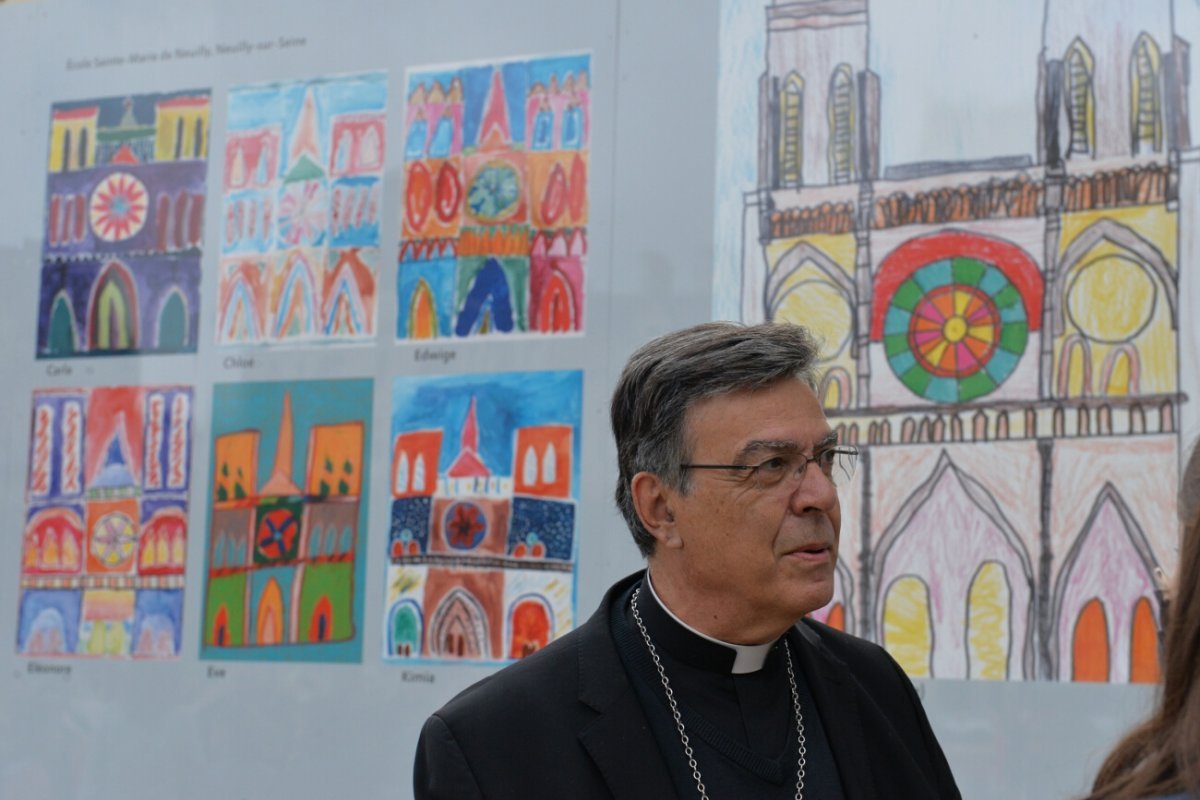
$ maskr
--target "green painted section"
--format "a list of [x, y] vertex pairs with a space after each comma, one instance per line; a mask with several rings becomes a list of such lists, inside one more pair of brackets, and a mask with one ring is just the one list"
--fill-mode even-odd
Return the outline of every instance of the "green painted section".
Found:
[[910, 279], [905, 281], [899, 286], [892, 299], [892, 304], [909, 311], [913, 311], [918, 303], [925, 294], [914, 280]]
[[297, 641], [303, 643], [315, 641], [310, 636], [311, 624], [317, 603], [322, 596], [328, 597], [332, 610], [332, 626], [327, 641], [348, 640], [354, 638], [353, 601], [354, 566], [349, 562], [335, 563], [309, 564], [304, 570], [299, 605]]
[[1028, 337], [1028, 327], [1026, 323], [1011, 323], [1003, 326], [1000, 337], [999, 346], [1003, 349], [1018, 355], [1024, 352]]
[[977, 286], [986, 269], [985, 265], [975, 259], [962, 257], [955, 257], [952, 262], [952, 270], [953, 278], [956, 283], [973, 286]]
[[213, 636], [217, 612], [222, 605], [226, 606], [228, 623], [226, 646], [235, 647], [244, 645], [246, 640], [244, 627], [245, 613], [246, 581], [247, 573], [241, 572], [236, 574], [211, 578], [208, 584], [206, 595], [205, 622], [202, 640], [205, 646], [211, 647], [216, 646]]

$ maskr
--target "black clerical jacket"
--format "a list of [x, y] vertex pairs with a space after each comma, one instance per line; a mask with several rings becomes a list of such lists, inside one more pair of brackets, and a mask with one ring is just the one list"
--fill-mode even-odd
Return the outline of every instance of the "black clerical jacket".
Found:
[[[644, 574], [640, 572], [613, 585], [596, 613], [582, 626], [529, 657], [471, 686], [428, 719], [421, 732], [414, 768], [414, 787], [417, 800], [580, 798], [663, 799], [678, 797], [658, 746], [611, 636], [609, 614], [613, 599]], [[910, 681], [883, 648], [806, 619], [788, 634], [823, 721], [847, 800], [874, 798], [960, 798], [959, 791]]]

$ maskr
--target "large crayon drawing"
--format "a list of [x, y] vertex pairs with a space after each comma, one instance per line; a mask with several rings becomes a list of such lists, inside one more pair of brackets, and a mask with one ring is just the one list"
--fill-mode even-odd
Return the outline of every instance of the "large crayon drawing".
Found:
[[579, 472], [579, 433], [582, 381], [581, 372], [525, 372], [395, 380], [392, 419], [392, 504], [388, 551], [384, 647], [385, 659], [502, 661], [530, 655], [574, 625], [574, 565]]
[[190, 473], [192, 389], [178, 386], [38, 390], [34, 394], [25, 522], [21, 560], [21, 582], [17, 651], [30, 657], [62, 656], [168, 658], [179, 654], [188, 527], [187, 520]]
[[584, 310], [584, 266], [587, 244], [590, 107], [590, 56], [569, 55], [500, 62], [485, 65], [431, 68], [411, 72], [408, 79], [403, 226], [398, 273], [398, 338], [419, 339], [530, 332], [543, 334], [582, 331]]
[[[1195, 185], [1196, 161], [1179, 158], [1191, 145], [1188, 122], [1189, 44], [1174, 27], [1172, 0], [1125, 4], [1043, 0], [1027, 24], [962, 41], [949, 39], [953, 24], [938, 28], [918, 50], [907, 45], [911, 26], [875, 25], [879, 5], [868, 0], [727, 5], [723, 13], [722, 116], [737, 121], [722, 131], [716, 313], [749, 321], [788, 320], [812, 326], [826, 341], [820, 397], [839, 435], [865, 449], [858, 480], [843, 493], [844, 526], [835, 600], [817, 617], [883, 644], [912, 676], [956, 678], [1152, 682], [1160, 675], [1155, 635], [1162, 616], [1153, 571], [1174, 563], [1177, 525], [1174, 514], [1181, 409], [1179, 347], [1190, 313], [1179, 301], [1180, 232], [1200, 223]], [[944, 66], [969, 53], [953, 75]], [[945, 114], [950, 96], [963, 107]]]
[[230, 91], [223, 177], [224, 202], [216, 336], [222, 344], [310, 343], [370, 340], [375, 333], [382, 179], [385, 157], [386, 76], [382, 72], [281, 84], [239, 87]]
[[164, 94], [148, 94], [55, 104], [51, 110], [48, 185], [38, 322], [37, 356], [41, 358], [142, 352], [165, 353], [196, 351], [210, 107], [208, 89]]
[[363, 555], [366, 525], [372, 385], [370, 380], [221, 384], [215, 386], [210, 520], [201, 657], [240, 660], [357, 661], [361, 658]]

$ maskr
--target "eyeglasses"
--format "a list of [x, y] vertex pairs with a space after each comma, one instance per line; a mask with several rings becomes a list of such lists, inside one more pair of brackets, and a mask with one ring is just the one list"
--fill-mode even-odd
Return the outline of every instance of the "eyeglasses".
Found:
[[853, 478], [859, 450], [852, 446], [835, 446], [818, 451], [811, 458], [800, 453], [775, 455], [757, 464], [746, 465], [680, 464], [681, 469], [722, 469], [742, 472], [757, 488], [768, 489], [790, 482], [793, 487], [798, 486], [802, 480], [809, 463], [816, 463], [826, 478], [839, 487], [846, 485]]

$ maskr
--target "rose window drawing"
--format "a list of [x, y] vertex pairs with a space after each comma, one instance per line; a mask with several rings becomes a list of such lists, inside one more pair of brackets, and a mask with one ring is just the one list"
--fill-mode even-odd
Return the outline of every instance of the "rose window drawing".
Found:
[[131, 174], [119, 172], [110, 175], [103, 180], [92, 193], [89, 210], [91, 225], [97, 236], [108, 242], [123, 241], [136, 235], [142, 228], [147, 218], [148, 202], [148, 193], [143, 183]]
[[485, 536], [487, 531], [487, 521], [481, 509], [473, 503], [465, 502], [454, 503], [448, 510], [445, 519], [447, 541], [454, 549], [469, 550], [478, 546]]
[[133, 554], [137, 539], [136, 530], [130, 517], [123, 513], [114, 512], [106, 515], [98, 521], [92, 535], [90, 546], [92, 556], [106, 568], [116, 568], [128, 561]]
[[989, 394], [1002, 384], [1015, 368], [1028, 342], [1028, 322], [1022, 296], [1002, 271], [995, 266], [975, 258], [958, 257], [936, 261], [918, 269], [898, 287], [889, 304], [885, 320], [884, 344], [890, 367], [905, 386], [923, 398], [941, 403], [965, 402]]
[[520, 179], [516, 170], [509, 164], [503, 161], [494, 161], [483, 167], [473, 180], [467, 198], [467, 204], [474, 216], [480, 220], [495, 221], [501, 220], [512, 214], [520, 202], [521, 192]]

